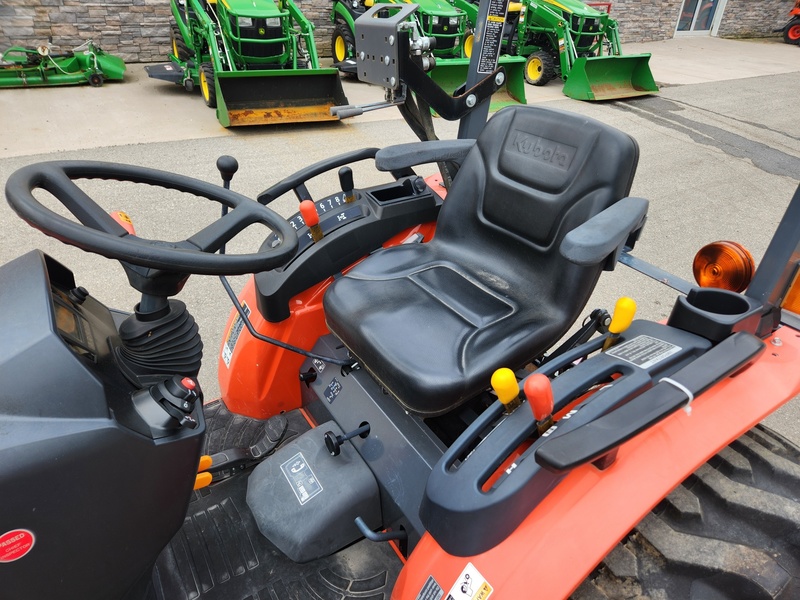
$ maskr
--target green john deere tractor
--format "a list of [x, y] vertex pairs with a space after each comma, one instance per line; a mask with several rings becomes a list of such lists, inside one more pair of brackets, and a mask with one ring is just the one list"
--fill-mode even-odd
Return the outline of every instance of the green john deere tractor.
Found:
[[[457, 58], [468, 57], [464, 47], [471, 43], [472, 32], [464, 11], [454, 7], [448, 0], [420, 0], [415, 2], [420, 7], [415, 14], [421, 35], [436, 38], [436, 46], [433, 50], [433, 55], [438, 58]], [[334, 0], [331, 17], [334, 27], [331, 46], [334, 63], [345, 72], [356, 72], [346, 60], [355, 57], [355, 20], [376, 3], [372, 0]], [[377, 0], [389, 4], [399, 4], [400, 0]]]
[[[462, 86], [466, 79], [473, 42], [473, 33], [475, 18], [469, 19], [466, 11], [449, 0], [412, 0], [419, 9], [413, 14], [420, 35], [436, 40], [431, 54], [435, 60], [435, 67], [429, 71], [430, 77], [447, 92], [453, 93]], [[331, 44], [334, 66], [344, 73], [355, 76], [356, 72], [356, 52], [355, 21], [369, 8], [380, 3], [395, 5], [404, 5], [410, 3], [405, 0], [333, 0], [331, 18], [334, 28]], [[509, 104], [526, 103], [524, 80], [524, 59], [504, 55], [499, 62], [505, 68], [506, 82], [492, 99], [492, 107], [496, 109]]]
[[320, 68], [313, 33], [314, 27], [291, 0], [170, 0], [175, 23], [172, 28], [172, 46], [171, 63], [146, 67], [150, 77], [180, 84], [190, 91], [199, 86], [205, 103], [216, 110], [217, 118], [223, 126], [251, 125], [336, 120], [328, 111], [331, 107], [347, 103], [336, 68]]
[[[558, 76], [564, 81], [563, 93], [572, 98], [582, 100], [601, 100], [630, 97], [658, 92], [658, 88], [649, 67], [650, 53], [623, 55], [619, 38], [617, 23], [608, 13], [596, 9], [578, 0], [524, 0], [510, 3], [503, 33], [502, 50], [507, 54], [526, 57], [525, 78], [529, 84], [541, 86]], [[471, 22], [475, 23], [478, 7], [469, 0], [453, 0], [455, 5], [466, 12]]]

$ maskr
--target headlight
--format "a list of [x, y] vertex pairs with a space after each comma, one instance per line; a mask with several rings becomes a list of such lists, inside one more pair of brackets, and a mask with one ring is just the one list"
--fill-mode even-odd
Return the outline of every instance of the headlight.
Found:
[[450, 17], [449, 20], [449, 25], [453, 27], [459, 26], [458, 25], [459, 21], [458, 17]]
[[433, 16], [432, 19], [432, 24], [434, 25], [438, 25], [439, 23], [439, 17], [437, 16]]

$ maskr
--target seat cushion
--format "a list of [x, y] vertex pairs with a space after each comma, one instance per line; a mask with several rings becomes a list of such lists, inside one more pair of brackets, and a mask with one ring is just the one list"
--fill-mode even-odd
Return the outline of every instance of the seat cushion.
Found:
[[529, 344], [551, 339], [562, 319], [539, 306], [535, 313], [524, 307], [531, 304], [518, 296], [530, 292], [527, 287], [517, 288], [489, 276], [482, 280], [453, 261], [436, 255], [442, 253], [438, 244], [430, 243], [388, 248], [373, 255], [331, 286], [325, 296], [325, 309], [329, 327], [382, 385], [408, 409], [418, 414], [432, 416], [446, 412], [488, 386], [492, 372], [500, 366], [518, 367], [529, 358]]

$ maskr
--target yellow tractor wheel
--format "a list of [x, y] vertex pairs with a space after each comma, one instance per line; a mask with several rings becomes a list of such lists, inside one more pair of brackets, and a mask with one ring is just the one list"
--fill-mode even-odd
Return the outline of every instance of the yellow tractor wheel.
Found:
[[212, 108], [216, 108], [217, 104], [216, 98], [215, 79], [213, 67], [210, 63], [203, 63], [200, 68], [199, 79], [201, 94], [206, 105]]
[[355, 56], [355, 41], [352, 33], [348, 25], [341, 21], [337, 21], [334, 30], [331, 43], [333, 58], [335, 63], [339, 63], [347, 59]]
[[524, 73], [525, 81], [531, 85], [540, 86], [546, 85], [555, 75], [554, 62], [552, 56], [544, 51], [536, 52], [529, 56], [526, 62]]
[[465, 58], [471, 58], [472, 53], [474, 44], [474, 36], [472, 32], [466, 34], [463, 45], [463, 53]]

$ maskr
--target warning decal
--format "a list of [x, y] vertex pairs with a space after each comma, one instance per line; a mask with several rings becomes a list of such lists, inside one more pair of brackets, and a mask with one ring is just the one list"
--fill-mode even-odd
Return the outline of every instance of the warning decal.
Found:
[[22, 558], [30, 552], [35, 543], [35, 538], [32, 532], [24, 529], [15, 529], [7, 532], [0, 536], [0, 563], [7, 563], [15, 561]]
[[464, 569], [459, 577], [451, 588], [446, 600], [487, 600], [491, 595], [494, 590], [470, 561]]
[[[244, 321], [238, 312], [229, 330], [222, 348], [221, 355], [223, 361], [228, 368], [230, 364], [234, 350], [240, 335], [244, 327]], [[242, 303], [242, 308], [245, 315], [249, 317], [251, 312], [246, 303]]]
[[323, 491], [323, 488], [300, 451], [291, 458], [283, 463], [280, 467], [284, 474], [300, 504], [303, 505]]
[[444, 592], [436, 580], [431, 576], [429, 576], [425, 584], [417, 596], [415, 600], [441, 600]]
[[680, 351], [680, 347], [657, 338], [645, 335], [641, 335], [607, 350], [606, 354], [613, 356], [642, 368], [646, 369], [662, 361]]

